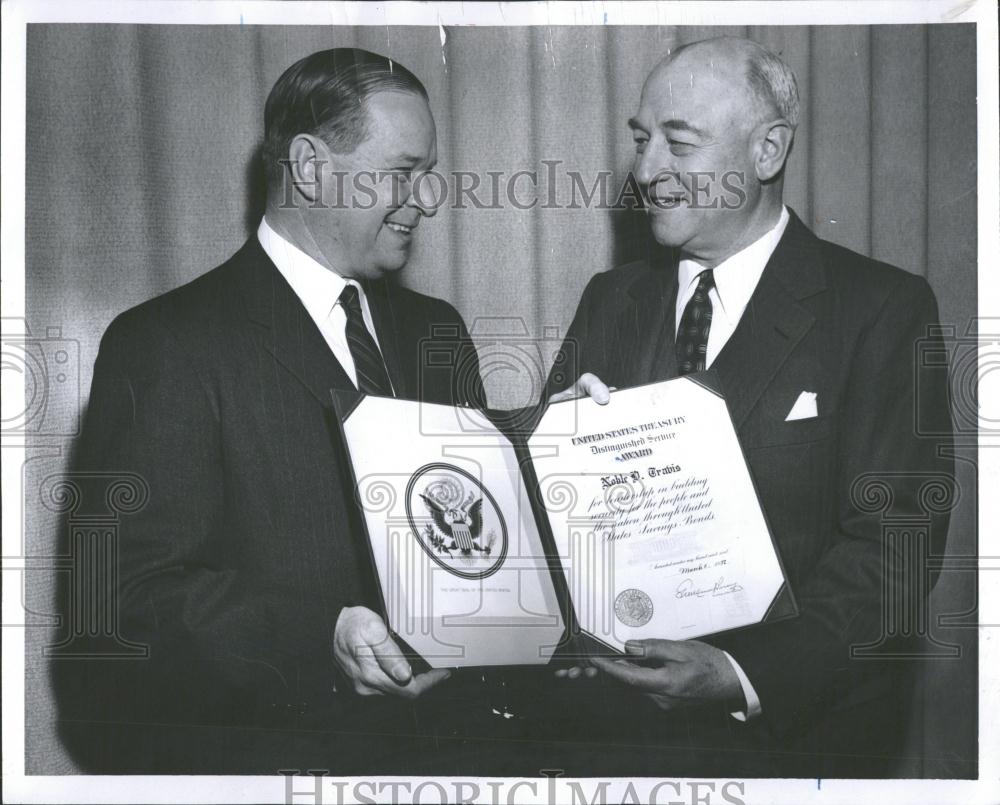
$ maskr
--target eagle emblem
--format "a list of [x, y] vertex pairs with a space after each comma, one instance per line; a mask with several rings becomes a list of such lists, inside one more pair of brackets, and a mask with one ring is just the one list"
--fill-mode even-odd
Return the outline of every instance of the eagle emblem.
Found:
[[474, 477], [458, 467], [441, 463], [422, 466], [410, 479], [406, 496], [407, 512], [411, 528], [424, 550], [440, 566], [454, 574], [466, 578], [483, 578], [495, 572], [502, 563], [507, 551], [507, 533], [505, 523], [492, 496]]
[[[474, 551], [488, 555], [492, 552], [492, 544], [495, 540], [495, 531], [492, 540], [480, 544], [479, 540], [482, 528], [482, 497], [476, 497], [474, 493], [470, 492], [462, 505], [448, 508], [437, 501], [426, 493], [419, 494], [426, 505], [437, 531], [444, 535], [444, 539], [438, 538], [436, 546], [440, 551], [450, 553], [456, 549], [467, 557]], [[428, 524], [428, 530], [433, 534], [433, 530]], [[449, 544], [445, 545], [445, 540], [450, 540]]]

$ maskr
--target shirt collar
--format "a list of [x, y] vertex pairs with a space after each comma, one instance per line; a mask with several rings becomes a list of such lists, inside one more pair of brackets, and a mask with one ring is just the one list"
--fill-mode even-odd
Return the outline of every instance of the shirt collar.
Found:
[[[788, 209], [782, 205], [781, 213], [775, 226], [764, 235], [740, 251], [731, 256], [714, 268], [713, 275], [717, 294], [723, 309], [727, 315], [741, 315], [749, 300], [770, 258], [777, 246], [789, 221]], [[681, 293], [694, 282], [699, 274], [705, 270], [704, 266], [690, 259], [684, 259], [679, 262], [678, 280]]]
[[358, 288], [360, 299], [364, 300], [364, 291], [356, 281], [346, 279], [321, 264], [278, 233], [262, 218], [257, 234], [261, 246], [292, 288], [314, 320], [321, 321], [327, 317], [336, 305], [345, 286], [351, 284]]

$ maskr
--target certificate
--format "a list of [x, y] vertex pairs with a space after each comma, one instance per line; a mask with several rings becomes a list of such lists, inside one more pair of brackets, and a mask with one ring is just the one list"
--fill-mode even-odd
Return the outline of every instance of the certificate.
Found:
[[619, 652], [627, 639], [699, 637], [795, 614], [795, 606], [723, 397], [709, 373], [613, 392], [606, 407], [584, 398], [550, 405], [530, 437], [515, 444], [482, 413], [472, 409], [338, 391], [333, 397], [381, 593], [383, 614], [394, 637], [433, 667], [545, 664], [568, 639], [568, 626]]
[[482, 413], [472, 409], [335, 391], [334, 402], [353, 472], [358, 504], [361, 509], [382, 598], [383, 614], [394, 637], [434, 668], [546, 664], [565, 635], [565, 625], [529, 491], [524, 482], [518, 450]]
[[602, 407], [589, 398], [551, 404], [527, 443], [551, 535], [581, 631], [611, 648], [623, 651], [626, 640], [649, 638], [682, 639], [700, 637], [796, 614], [795, 605], [723, 396], [710, 372], [612, 392], [610, 402]]

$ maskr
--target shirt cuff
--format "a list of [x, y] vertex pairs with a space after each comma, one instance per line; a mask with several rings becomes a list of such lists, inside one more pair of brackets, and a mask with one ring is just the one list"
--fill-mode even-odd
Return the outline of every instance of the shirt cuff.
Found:
[[760, 701], [749, 679], [737, 661], [727, 652], [722, 651], [731, 665], [739, 680], [746, 704], [746, 709], [729, 713], [732, 717], [740, 721], [749, 721], [761, 715], [762, 709]]

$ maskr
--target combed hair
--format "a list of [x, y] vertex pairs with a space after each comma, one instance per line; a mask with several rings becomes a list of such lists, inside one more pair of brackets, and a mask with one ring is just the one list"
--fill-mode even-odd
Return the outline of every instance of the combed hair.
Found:
[[715, 40], [706, 40], [684, 44], [672, 50], [667, 58], [672, 61], [684, 51], [696, 45], [719, 41], [727, 41], [737, 42], [750, 50], [747, 56], [746, 79], [751, 90], [760, 104], [768, 106], [789, 122], [793, 130], [797, 127], [800, 107], [797, 84], [793, 71], [781, 58], [753, 40], [733, 37], [719, 37]]
[[366, 102], [372, 94], [382, 91], [404, 91], [428, 98], [425, 87], [409, 70], [388, 58], [365, 50], [349, 48], [335, 48], [314, 53], [296, 62], [283, 73], [272, 88], [265, 105], [264, 142], [262, 156], [270, 183], [280, 182], [291, 143], [298, 134], [311, 134], [323, 140], [334, 153], [350, 153], [368, 137], [370, 123]]
[[788, 121], [793, 130], [797, 127], [799, 115], [799, 98], [797, 84], [794, 74], [788, 65], [779, 57], [758, 44], [749, 57], [747, 67], [747, 81], [758, 99], [772, 106], [780, 115]]

